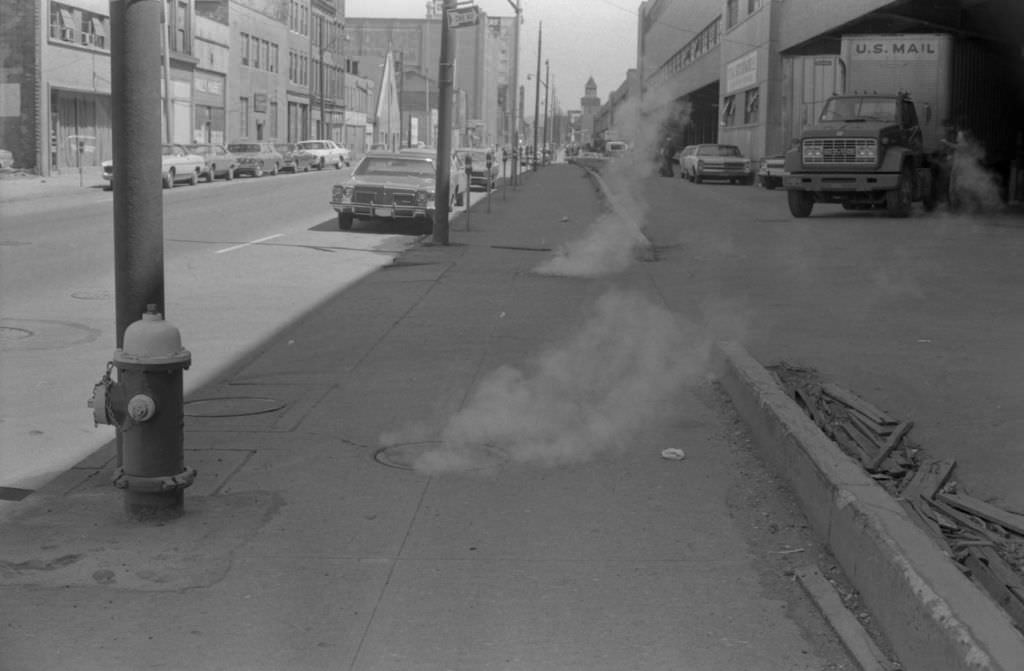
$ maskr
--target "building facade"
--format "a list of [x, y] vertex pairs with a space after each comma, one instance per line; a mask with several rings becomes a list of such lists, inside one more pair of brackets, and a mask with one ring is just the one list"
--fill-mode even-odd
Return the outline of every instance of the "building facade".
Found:
[[[840, 45], [844, 34], [952, 33], [1004, 54], [1005, 67], [993, 75], [993, 85], [1017, 91], [1018, 107], [1006, 114], [1021, 120], [1017, 128], [1018, 146], [1024, 134], [1024, 35], [1010, 27], [1024, 25], [1024, 5], [1008, 0], [936, 0], [926, 3], [903, 0], [649, 0], [641, 4], [638, 25], [638, 58], [641, 120], [654, 125], [672, 122], [683, 129], [681, 143], [722, 142], [736, 145], [753, 160], [782, 153], [807, 125], [813, 123], [823, 101], [844, 86]], [[692, 31], [680, 30], [681, 26], [694, 26]]]

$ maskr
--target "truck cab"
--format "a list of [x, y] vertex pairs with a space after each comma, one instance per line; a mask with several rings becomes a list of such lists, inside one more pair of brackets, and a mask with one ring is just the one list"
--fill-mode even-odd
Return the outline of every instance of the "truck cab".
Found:
[[815, 203], [839, 203], [846, 209], [884, 208], [893, 216], [908, 216], [913, 200], [924, 200], [927, 208], [934, 205], [931, 169], [923, 148], [922, 130], [915, 104], [907, 94], [853, 94], [833, 96], [826, 102], [816, 124], [806, 129], [802, 136], [786, 154], [784, 186], [787, 190], [790, 209], [795, 217], [808, 217]]

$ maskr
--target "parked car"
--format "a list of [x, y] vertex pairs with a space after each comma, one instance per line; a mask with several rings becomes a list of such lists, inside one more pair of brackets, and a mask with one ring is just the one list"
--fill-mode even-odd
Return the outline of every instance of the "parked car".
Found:
[[[205, 161], [203, 157], [187, 150], [182, 144], [162, 144], [161, 149], [161, 179], [164, 188], [172, 188], [176, 182], [185, 182], [196, 185], [205, 168]], [[108, 182], [104, 186], [105, 191], [114, 187], [113, 161], [108, 159], [101, 162], [102, 172], [102, 178]]]
[[207, 181], [211, 182], [218, 177], [222, 177], [227, 180], [233, 180], [237, 166], [237, 159], [223, 144], [197, 143], [185, 146], [190, 151], [204, 158], [204, 168], [201, 176], [205, 177]]
[[[455, 150], [463, 165], [463, 171], [468, 163], [471, 167], [471, 172], [469, 176], [469, 188], [479, 186], [488, 191], [492, 190], [495, 186], [499, 171], [500, 157], [496, 157], [491, 150], [473, 148]], [[488, 155], [491, 155], [491, 166], [488, 170], [487, 163]]]
[[628, 146], [626, 142], [620, 141], [608, 141], [605, 145], [604, 152], [605, 156], [610, 157], [620, 156], [628, 151]]
[[250, 175], [254, 177], [260, 177], [266, 173], [277, 175], [283, 163], [283, 158], [271, 142], [263, 141], [251, 141], [239, 140], [228, 144], [228, 150], [236, 155], [238, 162], [235, 172], [236, 175]]
[[[469, 190], [469, 181], [465, 171], [465, 166], [457, 151], [452, 151], [449, 173], [450, 179], [450, 197], [453, 204], [460, 206], [464, 203], [465, 195]], [[433, 147], [408, 147], [400, 150], [400, 153], [427, 157], [432, 160], [436, 160], [437, 149]]]
[[282, 143], [275, 145], [275, 149], [281, 154], [282, 158], [281, 170], [295, 173], [302, 172], [308, 172], [316, 163], [318, 159], [310, 152], [298, 147], [295, 143]]
[[734, 183], [752, 184], [754, 178], [750, 160], [744, 157], [737, 146], [722, 144], [699, 144], [686, 147], [680, 151], [679, 160], [683, 177], [695, 183], [699, 183], [706, 179], [722, 179]]
[[314, 166], [321, 170], [330, 165], [334, 165], [337, 169], [349, 165], [350, 153], [349, 149], [341, 146], [330, 140], [309, 140], [296, 143], [296, 146], [312, 154], [315, 158]]
[[[338, 225], [341, 230], [350, 230], [357, 219], [414, 222], [424, 233], [432, 230], [436, 207], [436, 170], [434, 158], [424, 154], [384, 152], [371, 152], [363, 157], [345, 180], [333, 187], [330, 204], [338, 214]], [[451, 202], [454, 202], [454, 194], [450, 194]]]
[[786, 174], [785, 167], [785, 159], [784, 155], [777, 155], [763, 159], [758, 172], [758, 180], [761, 186], [766, 189], [771, 190], [782, 186], [783, 182], [783, 178]]
[[4, 149], [0, 149], [0, 169], [4, 170], [13, 168], [13, 155], [11, 151]]

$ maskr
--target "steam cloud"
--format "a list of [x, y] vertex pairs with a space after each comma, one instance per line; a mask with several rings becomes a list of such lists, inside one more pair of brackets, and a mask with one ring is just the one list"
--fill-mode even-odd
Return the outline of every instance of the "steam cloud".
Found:
[[697, 330], [666, 309], [651, 303], [640, 294], [613, 290], [599, 298], [582, 331], [561, 345], [544, 351], [523, 370], [509, 366], [500, 367], [483, 379], [463, 409], [450, 419], [441, 434], [441, 447], [422, 454], [414, 464], [415, 470], [428, 475], [479, 468], [495, 450], [512, 462], [550, 466], [585, 461], [600, 453], [625, 449], [631, 436], [649, 420], [666, 412], [665, 404], [685, 386], [696, 382], [708, 367], [709, 343]]
[[982, 167], [985, 151], [983, 147], [961, 131], [957, 138], [957, 148], [952, 157], [952, 170], [955, 175], [954, 182], [951, 186], [950, 201], [957, 201], [957, 205], [970, 213], [999, 211], [1003, 206], [999, 191], [997, 177]]

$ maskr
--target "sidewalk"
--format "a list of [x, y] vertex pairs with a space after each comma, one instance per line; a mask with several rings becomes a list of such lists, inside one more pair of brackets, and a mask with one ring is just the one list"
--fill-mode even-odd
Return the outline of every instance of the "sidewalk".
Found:
[[[132, 523], [121, 515], [121, 493], [108, 485], [114, 457], [110, 445], [26, 499], [0, 531], [1, 669], [350, 669], [359, 671], [497, 669], [833, 671], [854, 668], [792, 577], [793, 568], [830, 561], [748, 447], [731, 405], [707, 383], [713, 369], [767, 457], [788, 475], [809, 519], [872, 607], [907, 669], [1013, 669], [1023, 647], [1004, 617], [901, 517], [898, 505], [877, 497], [877, 486], [819, 443], [759, 365], [734, 344], [709, 345], [696, 328], [665, 312], [643, 262], [607, 275], [577, 258], [613, 265], [622, 261], [587, 235], [606, 221], [596, 183], [573, 165], [556, 165], [525, 175], [520, 189], [493, 193], [490, 212], [475, 196], [471, 216], [454, 219], [450, 246], [423, 245], [324, 303], [318, 311], [240, 359], [230, 374], [186, 399], [186, 464], [199, 470], [181, 519], [157, 527]], [[682, 462], [661, 457], [667, 447], [685, 450]]]
[[[2, 531], [0, 665], [5, 671], [44, 669], [666, 669], [820, 670], [841, 651], [796, 588], [781, 577], [789, 555], [756, 555], [746, 536], [764, 519], [754, 503], [737, 510], [733, 500], [778, 495], [736, 443], [734, 421], [706, 384], [706, 351], [647, 297], [642, 264], [620, 275], [591, 279], [539, 275], [531, 270], [585, 230], [603, 211], [594, 183], [575, 166], [557, 165], [524, 177], [522, 188], [493, 194], [491, 215], [483, 202], [453, 224], [451, 246], [421, 246], [323, 305], [318, 312], [243, 359], [230, 376], [186, 400], [186, 463], [200, 471], [181, 519], [158, 527], [130, 523], [121, 514], [121, 493], [108, 485], [113, 458], [110, 446], [28, 498]], [[804, 543], [797, 524], [788, 524], [774, 542]], [[686, 449], [684, 462], [660, 457], [667, 447]]]

